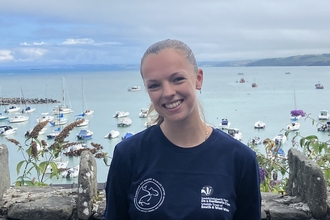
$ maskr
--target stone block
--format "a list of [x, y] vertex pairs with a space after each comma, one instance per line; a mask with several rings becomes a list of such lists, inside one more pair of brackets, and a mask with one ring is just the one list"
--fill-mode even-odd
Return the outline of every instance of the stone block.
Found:
[[5, 192], [9, 187], [10, 185], [10, 174], [8, 161], [8, 157], [9, 155], [7, 146], [3, 144], [0, 144], [0, 183], [0, 201], [1, 201]]
[[288, 153], [289, 169], [289, 178], [287, 190], [287, 194], [290, 196], [296, 196], [300, 198], [302, 202], [304, 202], [308, 204], [311, 213], [314, 218], [319, 219], [324, 218], [327, 212], [327, 191], [326, 182], [323, 173], [321, 169], [315, 162], [310, 160], [299, 151], [295, 148], [291, 148]]
[[81, 153], [80, 160], [78, 182], [78, 193], [77, 210], [78, 218], [84, 220], [89, 219], [92, 214], [93, 204], [93, 200], [97, 194], [97, 166], [96, 161], [93, 154], [86, 150]]

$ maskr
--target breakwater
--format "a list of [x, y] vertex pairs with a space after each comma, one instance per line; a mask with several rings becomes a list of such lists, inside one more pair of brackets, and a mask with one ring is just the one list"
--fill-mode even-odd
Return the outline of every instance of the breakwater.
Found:
[[39, 104], [56, 103], [60, 103], [60, 101], [52, 99], [44, 98], [23, 98], [17, 97], [15, 98], [0, 98], [0, 101], [1, 105], [11, 105], [16, 104], [14, 105], [21, 104]]

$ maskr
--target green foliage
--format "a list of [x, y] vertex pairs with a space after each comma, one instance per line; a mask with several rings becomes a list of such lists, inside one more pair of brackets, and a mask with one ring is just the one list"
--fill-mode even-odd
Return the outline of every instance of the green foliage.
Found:
[[[7, 138], [8, 141], [13, 143], [18, 147], [18, 151], [23, 155], [23, 160], [19, 162], [16, 167], [16, 171], [18, 175], [17, 179], [14, 183], [15, 186], [45, 186], [49, 184], [45, 183], [50, 179], [54, 178], [58, 179], [61, 171], [58, 168], [55, 160], [60, 158], [64, 150], [69, 147], [77, 143], [64, 143], [64, 138], [68, 136], [70, 131], [80, 122], [75, 122], [65, 127], [55, 140], [53, 144], [49, 146], [45, 140], [39, 140], [38, 137], [39, 132], [49, 122], [47, 121], [45, 122], [41, 122], [35, 126], [33, 130], [30, 135], [28, 135], [25, 141], [25, 145], [23, 146], [16, 140]], [[85, 148], [77, 153], [73, 151], [74, 155], [80, 155], [83, 150], [88, 150], [97, 158], [103, 158], [105, 165], [109, 166], [107, 153], [99, 152], [104, 148], [98, 144], [92, 143], [90, 144], [95, 148]]]
[[[289, 168], [286, 159], [282, 158], [276, 153], [272, 155], [272, 152], [277, 152], [277, 147], [273, 141], [267, 138], [262, 142], [265, 147], [266, 155], [262, 154], [258, 151], [257, 145], [251, 144], [249, 142], [248, 146], [256, 152], [259, 165], [260, 169], [260, 188], [261, 192], [285, 193], [287, 182], [288, 179], [284, 176], [289, 173]], [[300, 136], [300, 132], [291, 132], [287, 130], [281, 129], [285, 131], [285, 135], [288, 139], [289, 133], [295, 133], [291, 140], [292, 146], [297, 148], [308, 158], [312, 161], [316, 163], [322, 169], [326, 181], [328, 186], [330, 186], [330, 140], [324, 141], [325, 142], [320, 141], [317, 135]], [[322, 126], [326, 122], [318, 121], [310, 117], [309, 113], [305, 118], [305, 120], [310, 119], [313, 126]], [[278, 174], [282, 174], [282, 179], [277, 179]]]

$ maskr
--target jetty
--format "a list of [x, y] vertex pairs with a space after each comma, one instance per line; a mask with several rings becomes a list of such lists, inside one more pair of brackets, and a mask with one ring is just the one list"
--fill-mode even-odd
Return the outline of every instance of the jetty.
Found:
[[0, 98], [0, 105], [11, 105], [16, 104], [14, 105], [23, 104], [39, 104], [56, 103], [60, 103], [60, 101], [54, 99], [44, 98], [23, 98], [18, 97], [14, 98]]

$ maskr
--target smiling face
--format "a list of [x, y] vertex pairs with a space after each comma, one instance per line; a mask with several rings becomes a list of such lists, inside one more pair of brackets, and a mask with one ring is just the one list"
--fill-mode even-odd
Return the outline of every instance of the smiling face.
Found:
[[178, 49], [169, 48], [161, 50], [159, 53], [153, 53], [146, 56], [142, 62], [141, 71], [145, 86], [156, 111], [166, 120], [173, 121], [189, 120], [199, 116], [196, 94], [196, 89], [201, 89], [203, 77], [203, 72], [199, 69], [197, 73], [194, 70], [194, 66], [188, 62], [184, 53]]

